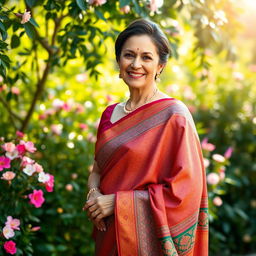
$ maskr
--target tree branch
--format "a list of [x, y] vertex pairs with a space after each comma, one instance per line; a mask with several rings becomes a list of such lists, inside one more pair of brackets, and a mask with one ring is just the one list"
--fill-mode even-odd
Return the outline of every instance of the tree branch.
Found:
[[9, 114], [13, 119], [13, 117], [15, 118], [21, 122], [23, 121], [20, 117], [13, 112], [8, 104], [0, 94], [0, 100], [4, 106], [7, 110]]

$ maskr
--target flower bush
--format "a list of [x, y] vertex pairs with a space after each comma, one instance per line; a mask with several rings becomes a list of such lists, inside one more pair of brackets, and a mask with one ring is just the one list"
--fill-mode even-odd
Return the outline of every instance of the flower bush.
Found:
[[35, 208], [41, 208], [45, 201], [44, 191], [52, 192], [54, 187], [54, 176], [45, 172], [42, 166], [30, 157], [34, 154], [37, 150], [33, 142], [23, 140], [24, 134], [17, 132], [17, 136], [14, 142], [13, 141], [5, 142], [4, 137], [1, 138], [0, 151], [0, 173], [1, 177], [0, 182], [0, 210], [1, 214], [0, 219], [0, 230], [2, 234], [0, 237], [0, 249], [1, 255], [11, 254], [12, 255], [33, 255], [33, 249], [31, 245], [31, 241], [34, 235], [34, 232], [39, 230], [40, 226], [32, 226], [41, 222], [36, 216]]

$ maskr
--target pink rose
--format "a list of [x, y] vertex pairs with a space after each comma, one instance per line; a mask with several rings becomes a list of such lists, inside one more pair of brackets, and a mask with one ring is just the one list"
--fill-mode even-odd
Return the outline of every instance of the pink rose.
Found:
[[35, 226], [31, 228], [31, 231], [35, 232], [36, 231], [40, 230], [42, 228], [39, 226]]
[[[128, 5], [123, 6], [121, 9], [120, 7], [120, 11], [126, 14], [130, 12], [130, 6]], [[108, 99], [107, 98], [108, 102], [112, 100], [111, 98], [110, 100]]]
[[222, 199], [218, 196], [216, 196], [215, 198], [214, 196], [213, 203], [213, 204], [217, 206], [221, 206], [223, 203]]
[[88, 129], [88, 125], [83, 123], [80, 123], [79, 126], [80, 129], [84, 130]]
[[0, 171], [1, 171], [6, 168], [10, 168], [10, 164], [11, 160], [7, 157], [3, 156], [0, 156]]
[[228, 148], [224, 154], [224, 156], [227, 160], [228, 159], [231, 157], [233, 150], [233, 148], [232, 147], [228, 147]]
[[25, 147], [28, 152], [33, 153], [37, 150], [35, 147], [33, 142], [29, 141], [25, 142], [26, 141], [22, 140], [21, 139], [20, 144], [25, 146]]
[[18, 151], [19, 155], [24, 155], [26, 151], [25, 145], [18, 144], [16, 147], [17, 151]]
[[33, 165], [35, 161], [28, 157], [25, 156], [22, 158], [21, 165], [23, 167], [27, 165]]
[[15, 173], [11, 171], [8, 171], [4, 173], [1, 178], [2, 179], [9, 181], [15, 178], [16, 174]]
[[6, 225], [3, 229], [2, 233], [3, 231], [3, 236], [7, 239], [8, 239], [14, 236], [15, 234], [13, 230], [10, 226]]
[[11, 92], [14, 94], [19, 95], [20, 93], [20, 92], [19, 88], [15, 87], [14, 85], [11, 89]]
[[209, 159], [205, 158], [203, 159], [204, 165], [205, 168], [209, 167], [210, 163]]
[[208, 184], [213, 185], [219, 184], [218, 183], [220, 180], [220, 178], [218, 174], [211, 172], [213, 173], [209, 173], [207, 176], [207, 180]]
[[219, 154], [213, 154], [212, 158], [217, 162], [221, 163], [225, 162], [225, 157]]
[[20, 131], [16, 131], [16, 135], [21, 138], [24, 137], [24, 133]]
[[28, 196], [30, 200], [30, 203], [34, 205], [36, 208], [40, 208], [44, 202], [45, 200], [45, 198], [43, 196], [43, 192], [40, 188], [39, 190], [34, 189], [33, 191], [34, 192], [28, 195]]
[[108, 0], [89, 0], [89, 4], [91, 5], [98, 6], [105, 4], [107, 1]]
[[45, 184], [45, 187], [47, 191], [48, 192], [52, 192], [53, 191], [54, 183], [54, 176], [50, 174], [49, 173], [50, 177], [49, 182], [48, 180]]
[[12, 254], [12, 255], [16, 253], [17, 249], [16, 248], [16, 243], [12, 241], [6, 241], [4, 244], [4, 248], [7, 253]]
[[207, 151], [213, 151], [215, 149], [215, 145], [210, 143], [208, 143], [208, 138], [206, 138], [208, 137], [204, 138], [201, 144], [203, 149]]
[[65, 187], [67, 191], [72, 191], [73, 189], [73, 185], [71, 184], [67, 184]]
[[12, 218], [12, 216], [8, 216], [7, 218], [7, 222], [6, 220], [5, 225], [10, 227], [14, 230], [20, 230], [19, 225], [20, 227], [20, 220], [18, 219]]
[[43, 168], [40, 164], [36, 163], [33, 165], [36, 171], [36, 172], [40, 173], [43, 172]]
[[22, 14], [22, 19], [21, 24], [23, 24], [29, 21], [31, 17], [30, 11], [27, 12], [25, 8], [25, 11], [23, 15]]
[[7, 152], [8, 152], [12, 153], [16, 148], [15, 144], [11, 142], [8, 142], [4, 144], [3, 143], [2, 148]]

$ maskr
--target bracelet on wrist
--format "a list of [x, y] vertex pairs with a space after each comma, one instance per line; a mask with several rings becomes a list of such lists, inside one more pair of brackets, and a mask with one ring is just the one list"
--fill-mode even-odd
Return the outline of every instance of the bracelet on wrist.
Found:
[[91, 188], [87, 194], [87, 201], [90, 195], [93, 191], [99, 191], [101, 190], [97, 187], [93, 187], [95, 188]]

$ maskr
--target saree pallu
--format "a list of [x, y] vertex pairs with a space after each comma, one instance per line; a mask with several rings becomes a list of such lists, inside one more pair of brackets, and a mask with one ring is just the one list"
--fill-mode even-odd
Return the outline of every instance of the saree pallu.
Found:
[[179, 255], [208, 256], [208, 205], [206, 181], [202, 153], [199, 139], [192, 116], [186, 106], [179, 100], [172, 98], [164, 98], [149, 103], [142, 106], [113, 123], [110, 122], [110, 116], [116, 104], [108, 106], [102, 114], [98, 130], [95, 148], [95, 159], [101, 171], [100, 188], [103, 194], [115, 194], [115, 213], [104, 219], [107, 226], [107, 231], [100, 232], [94, 227], [92, 235], [95, 241], [95, 256], [174, 256]]

